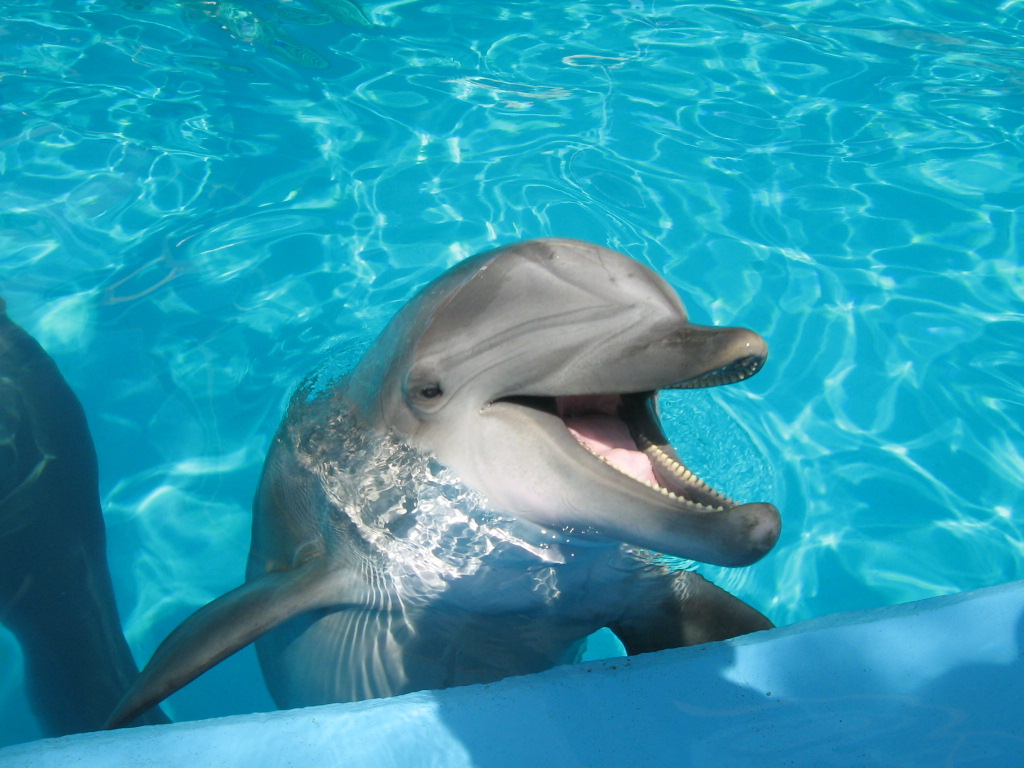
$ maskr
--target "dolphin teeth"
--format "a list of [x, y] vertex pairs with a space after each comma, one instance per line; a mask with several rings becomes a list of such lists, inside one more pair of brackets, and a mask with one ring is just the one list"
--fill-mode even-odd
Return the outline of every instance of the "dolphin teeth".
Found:
[[588, 446], [580, 444], [590, 453], [608, 466], [614, 469], [621, 474], [633, 480], [638, 483], [658, 492], [670, 498], [699, 506], [704, 506], [690, 501], [676, 494], [663, 486], [654, 484], [629, 472], [627, 472], [618, 467], [605, 457], [600, 455], [594, 451]]
[[621, 474], [669, 498], [700, 510], [710, 512], [721, 511], [736, 505], [731, 499], [713, 488], [686, 467], [672, 458], [659, 447], [643, 437], [638, 444], [640, 450], [657, 460], [659, 465], [669, 470], [684, 482], [701, 490], [721, 503], [716, 505], [704, 503], [690, 499], [662, 485], [652, 483], [620, 468], [584, 443], [580, 443], [590, 454]]
[[672, 493], [676, 498], [680, 498], [700, 507], [713, 511], [720, 511], [737, 505], [733, 500], [715, 489], [689, 469], [667, 453], [660, 447], [641, 434], [637, 436], [638, 447], [661, 468], [667, 471], [687, 485], [703, 493], [711, 496], [717, 504], [704, 504], [689, 500], [678, 494]]
[[[618, 472], [676, 502], [692, 509], [713, 512], [737, 506], [734, 501], [712, 487], [679, 461], [671, 447], [663, 448], [661, 444], [666, 442], [659, 426], [653, 394], [629, 396], [567, 396], [555, 399], [551, 411], [561, 418], [578, 443], [591, 454]], [[629, 454], [638, 452], [646, 458], [640, 466], [636, 457], [629, 459], [618, 453], [620, 449]], [[745, 369], [742, 361], [734, 366], [714, 373], [723, 375]], [[618, 455], [609, 458], [614, 451]]]
[[725, 385], [739, 382], [751, 377], [758, 372], [765, 362], [765, 357], [758, 355], [751, 355], [739, 359], [724, 367], [701, 375], [689, 380], [678, 383], [671, 388], [678, 389], [694, 389]]

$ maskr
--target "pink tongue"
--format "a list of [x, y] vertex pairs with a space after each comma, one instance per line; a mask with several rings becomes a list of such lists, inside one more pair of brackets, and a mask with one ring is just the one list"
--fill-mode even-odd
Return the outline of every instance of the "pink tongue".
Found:
[[637, 449], [625, 423], [614, 416], [597, 414], [582, 416], [564, 416], [564, 422], [577, 440], [597, 455], [605, 459], [619, 470], [657, 486], [659, 485], [654, 475], [652, 466], [647, 456]]

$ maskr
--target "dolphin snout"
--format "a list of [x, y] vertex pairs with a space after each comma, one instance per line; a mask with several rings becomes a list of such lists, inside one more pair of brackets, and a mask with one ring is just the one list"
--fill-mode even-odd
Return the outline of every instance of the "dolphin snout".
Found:
[[781, 517], [776, 507], [768, 503], [755, 503], [746, 506], [755, 508], [755, 519], [750, 531], [750, 538], [751, 542], [759, 553], [758, 559], [773, 549], [781, 533]]
[[745, 526], [743, 546], [734, 553], [734, 559], [718, 564], [730, 566], [746, 566], [758, 561], [773, 549], [781, 533], [781, 517], [776, 507], [770, 503], [759, 502], [741, 505], [730, 510], [731, 514], [741, 516], [742, 522]]
[[767, 345], [764, 339], [754, 331], [741, 327], [702, 326], [689, 324], [680, 333], [682, 351], [695, 358], [724, 364], [732, 360], [747, 357], [767, 357]]

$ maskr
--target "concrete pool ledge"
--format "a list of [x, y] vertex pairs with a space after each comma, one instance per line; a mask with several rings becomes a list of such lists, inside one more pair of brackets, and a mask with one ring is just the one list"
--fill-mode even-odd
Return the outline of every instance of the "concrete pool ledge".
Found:
[[331, 766], [360, 767], [468, 766], [544, 768], [548, 766], [761, 766], [1024, 766], [1024, 580], [981, 590], [866, 611], [832, 615], [730, 641], [634, 657], [588, 662], [491, 684], [412, 694], [395, 698], [50, 739], [0, 749], [1, 768], [199, 766]]

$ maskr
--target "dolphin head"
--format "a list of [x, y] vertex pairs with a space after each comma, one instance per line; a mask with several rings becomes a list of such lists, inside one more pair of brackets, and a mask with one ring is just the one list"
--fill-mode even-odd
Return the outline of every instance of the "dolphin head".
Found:
[[629, 257], [595, 245], [567, 239], [541, 239], [510, 245], [463, 261], [429, 285], [397, 314], [349, 377], [345, 396], [355, 413], [378, 429], [396, 433], [411, 444], [434, 455], [497, 510], [571, 536], [629, 543], [666, 554], [734, 567], [755, 562], [773, 547], [781, 530], [778, 511], [768, 503], [738, 504], [707, 485], [686, 468], [661, 431], [656, 396], [660, 389], [704, 387], [744, 380], [759, 370], [768, 354], [764, 340], [751, 330], [692, 325], [677, 294], [661, 277]]

